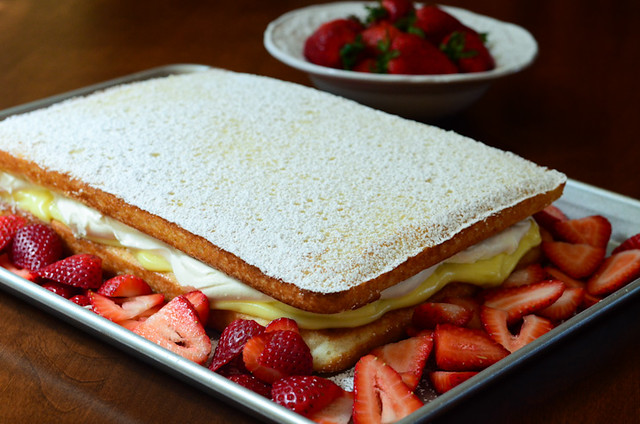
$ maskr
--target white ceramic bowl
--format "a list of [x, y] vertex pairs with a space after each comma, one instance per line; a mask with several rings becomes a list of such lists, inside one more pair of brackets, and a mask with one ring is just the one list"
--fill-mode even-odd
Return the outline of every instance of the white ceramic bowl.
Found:
[[462, 110], [481, 97], [493, 81], [519, 71], [531, 64], [537, 55], [538, 48], [535, 40], [529, 32], [518, 26], [458, 8], [441, 6], [445, 10], [455, 16], [462, 22], [480, 32], [488, 32], [488, 46], [496, 62], [496, 69], [487, 72], [441, 75], [397, 75], [364, 73], [328, 68], [310, 63], [303, 57], [303, 47], [306, 39], [324, 22], [353, 15], [362, 17], [366, 15], [365, 5], [375, 4], [367, 2], [337, 2], [306, 7], [286, 13], [269, 24], [264, 34], [264, 45], [270, 54], [285, 64], [309, 74], [312, 83], [318, 88], [388, 112], [415, 119], [429, 121], [452, 115]]

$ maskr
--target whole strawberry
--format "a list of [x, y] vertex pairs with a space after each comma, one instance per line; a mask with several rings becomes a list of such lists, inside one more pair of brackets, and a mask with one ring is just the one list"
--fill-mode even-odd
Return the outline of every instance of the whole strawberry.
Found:
[[392, 58], [388, 61], [387, 68], [388, 73], [393, 74], [449, 74], [459, 72], [456, 67], [443, 52], [429, 42], [414, 34], [407, 33], [403, 33], [396, 36], [393, 40], [390, 47], [392, 54]]
[[469, 29], [464, 25], [458, 19], [435, 5], [427, 5], [416, 10], [416, 18], [414, 23], [414, 27], [420, 30], [426, 39], [436, 46], [440, 45], [446, 36], [455, 31], [463, 31]]
[[16, 215], [4, 215], [0, 217], [0, 251], [3, 251], [11, 242], [15, 236], [19, 228], [23, 227], [27, 222], [23, 217]]
[[337, 19], [323, 24], [306, 40], [303, 53], [306, 59], [317, 65], [340, 69], [345, 68], [351, 68], [348, 63], [355, 64], [355, 58], [360, 50], [355, 42], [359, 33], [363, 28], [361, 23], [353, 19]]
[[58, 260], [63, 257], [63, 245], [60, 238], [50, 227], [43, 224], [32, 224], [21, 227], [17, 230], [11, 248], [11, 257], [12, 261], [16, 266], [32, 270], [37, 270]]
[[63, 259], [38, 269], [35, 273], [40, 277], [67, 285], [86, 289], [91, 288], [98, 288], [102, 283], [102, 262], [100, 258], [96, 256], [88, 254], [78, 254]]
[[484, 36], [472, 30], [456, 31], [445, 37], [442, 43], [442, 49], [449, 58], [456, 63], [460, 71], [464, 73], [479, 72], [489, 71], [495, 68], [495, 62], [491, 54], [484, 43]]

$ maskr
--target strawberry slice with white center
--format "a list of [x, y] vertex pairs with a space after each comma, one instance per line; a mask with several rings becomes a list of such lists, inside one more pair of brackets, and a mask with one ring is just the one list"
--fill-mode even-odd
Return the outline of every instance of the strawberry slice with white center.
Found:
[[554, 326], [550, 320], [531, 314], [523, 317], [523, 322], [517, 335], [512, 334], [509, 329], [507, 323], [508, 314], [503, 310], [483, 306], [481, 313], [482, 322], [487, 333], [490, 337], [505, 348], [512, 353], [526, 345], [551, 330]]
[[611, 293], [615, 291], [639, 277], [640, 277], [640, 249], [633, 249], [623, 251], [615, 254], [606, 259], [602, 265], [590, 279], [587, 283], [587, 289], [590, 294], [597, 296], [603, 296]]
[[307, 417], [329, 405], [342, 394], [343, 390], [333, 382], [327, 379], [316, 376], [290, 376], [281, 379], [273, 383], [271, 393], [273, 401], [301, 415]]
[[391, 343], [375, 349], [371, 353], [393, 368], [397, 372], [400, 374], [404, 382], [411, 390], [415, 390], [420, 380], [425, 365], [433, 346], [433, 337], [431, 332], [425, 331], [415, 336], [395, 343]]
[[210, 311], [210, 303], [208, 298], [202, 291], [198, 290], [194, 290], [185, 294], [185, 297], [191, 302], [199, 316], [201, 322], [204, 327], [205, 325], [206, 327]]
[[27, 269], [16, 267], [10, 260], [8, 254], [4, 254], [0, 255], [0, 266], [17, 275], [25, 279], [30, 281], [35, 282], [38, 276], [33, 272]]
[[604, 259], [606, 252], [604, 248], [596, 247], [586, 244], [576, 244], [564, 242], [542, 242], [541, 247], [546, 257], [558, 268], [573, 278], [580, 279], [591, 275], [596, 271]]
[[146, 314], [144, 313], [163, 304], [164, 298], [164, 294], [156, 294], [137, 296], [126, 298], [110, 298], [102, 295], [95, 292], [89, 291], [88, 296], [94, 312], [114, 322], [119, 323], [126, 320], [130, 320], [143, 315], [149, 316], [152, 313]]
[[26, 219], [18, 215], [4, 215], [0, 217], [0, 251], [3, 251], [13, 240], [19, 228], [20, 228], [27, 224]]
[[624, 241], [612, 251], [612, 254], [615, 254], [625, 250], [640, 249], [640, 233], [638, 234], [634, 234], [636, 235], [630, 237]]
[[523, 268], [513, 271], [502, 284], [502, 288], [515, 287], [537, 283], [544, 280], [547, 275], [545, 271], [539, 263], [535, 263]]
[[447, 324], [437, 325], [434, 335], [434, 348], [436, 363], [440, 369], [448, 371], [479, 371], [499, 361], [508, 355], [509, 351], [490, 337], [485, 331], [454, 326]]
[[524, 316], [543, 308], [549, 306], [559, 299], [565, 289], [565, 285], [561, 281], [555, 280], [548, 280], [524, 286], [492, 290], [485, 294], [485, 305], [494, 308], [506, 311], [508, 315], [508, 323], [511, 324]]
[[151, 288], [142, 278], [128, 274], [122, 274], [109, 279], [102, 283], [102, 285], [98, 288], [97, 293], [110, 297], [130, 297], [151, 294], [152, 292]]
[[594, 215], [577, 219], [563, 220], [555, 223], [554, 230], [557, 237], [570, 243], [577, 244], [587, 244], [595, 247], [606, 248], [612, 232], [612, 227], [610, 221], [606, 218], [600, 215]]
[[400, 375], [388, 365], [373, 355], [366, 355], [359, 360], [355, 366], [353, 420], [354, 424], [375, 423], [383, 422], [388, 423], [402, 419], [418, 409], [423, 405], [417, 396], [404, 383]]
[[203, 327], [193, 306], [182, 294], [176, 297], [169, 302], [156, 313], [135, 327], [134, 332], [154, 343], [198, 364], [203, 364], [207, 359], [211, 350], [211, 342]]
[[561, 209], [554, 205], [550, 205], [545, 208], [541, 211], [534, 214], [533, 216], [537, 223], [543, 228], [553, 233], [556, 223], [562, 221], [569, 219], [568, 218]]
[[213, 371], [218, 371], [224, 366], [230, 363], [242, 355], [243, 348], [248, 340], [255, 336], [264, 332], [265, 327], [253, 320], [236, 319], [225, 328], [220, 337], [211, 363], [209, 369]]
[[341, 395], [336, 398], [331, 403], [320, 410], [309, 415], [308, 418], [318, 424], [348, 424], [351, 422], [354, 400], [354, 396], [353, 392], [342, 390]]
[[442, 394], [452, 389], [472, 377], [479, 373], [476, 371], [434, 371], [429, 373], [429, 377], [433, 387], [437, 393]]
[[562, 321], [568, 319], [576, 313], [578, 308], [583, 302], [585, 293], [585, 289], [581, 287], [567, 287], [559, 299], [551, 305], [536, 312], [536, 314], [554, 321]]
[[35, 271], [34, 272], [37, 276], [58, 282], [59, 283], [81, 288], [85, 289], [94, 288], [98, 288], [102, 282], [102, 261], [98, 256], [87, 254], [80, 254], [67, 257]]

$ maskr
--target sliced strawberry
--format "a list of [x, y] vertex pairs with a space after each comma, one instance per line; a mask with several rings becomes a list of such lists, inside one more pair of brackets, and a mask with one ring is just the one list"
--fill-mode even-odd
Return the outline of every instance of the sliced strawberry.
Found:
[[556, 223], [561, 221], [568, 220], [568, 218], [561, 209], [554, 205], [550, 205], [545, 208], [541, 211], [534, 214], [533, 216], [536, 221], [540, 226], [555, 235], [555, 227]]
[[495, 341], [485, 332], [481, 330], [471, 329], [445, 324], [438, 325], [434, 333], [434, 346], [436, 363], [441, 370], [452, 371], [476, 371], [481, 370], [493, 364], [508, 355], [509, 351]]
[[272, 383], [282, 378], [293, 375], [311, 375], [313, 368], [313, 360], [310, 350], [298, 332], [286, 330], [277, 330], [256, 335], [246, 342], [242, 354], [245, 367], [255, 376], [266, 383]]
[[225, 365], [230, 363], [236, 358], [240, 357], [246, 342], [254, 336], [263, 333], [266, 328], [253, 320], [238, 319], [232, 322], [225, 328], [220, 337], [211, 363], [209, 369], [213, 371], [217, 371]]
[[508, 324], [513, 323], [524, 316], [553, 304], [562, 294], [565, 289], [565, 285], [561, 281], [555, 280], [547, 280], [540, 282], [524, 286], [492, 290], [485, 294], [485, 305], [494, 308], [506, 311], [508, 315]]
[[583, 288], [585, 287], [585, 283], [579, 280], [573, 278], [558, 269], [554, 267], [549, 266], [544, 268], [544, 271], [553, 279], [561, 281], [565, 284], [566, 287]]
[[210, 303], [208, 298], [202, 291], [198, 290], [194, 290], [185, 294], [185, 297], [191, 302], [199, 316], [201, 322], [203, 326], [206, 326], [207, 324], [210, 311]]
[[261, 381], [253, 376], [249, 374], [235, 374], [227, 376], [227, 378], [232, 381], [250, 390], [267, 398], [271, 399], [271, 386]]
[[177, 296], [169, 302], [159, 311], [147, 319], [135, 328], [134, 332], [148, 340], [198, 364], [203, 364], [207, 359], [211, 350], [211, 342], [202, 325], [195, 310], [189, 301], [183, 296]]
[[432, 349], [433, 345], [433, 337], [431, 332], [425, 331], [416, 336], [395, 343], [391, 343], [381, 347], [374, 349], [371, 353], [390, 366], [401, 375], [404, 382], [411, 390], [415, 390], [421, 378], [424, 367]]
[[432, 384], [437, 393], [442, 394], [452, 389], [477, 374], [477, 371], [434, 371], [429, 373], [429, 377]]
[[587, 289], [590, 294], [597, 296], [601, 296], [609, 294], [613, 292], [634, 280], [640, 276], [640, 249], [634, 249], [632, 250], [625, 250], [615, 254], [606, 259], [600, 267], [587, 283]]
[[19, 228], [20, 228], [27, 224], [26, 219], [18, 215], [4, 215], [0, 217], [0, 252], [4, 250], [13, 240]]
[[625, 250], [640, 249], [640, 233], [638, 234], [634, 234], [636, 235], [630, 237], [624, 241], [612, 251], [612, 254], [618, 253]]
[[152, 292], [151, 288], [142, 278], [128, 274], [122, 274], [109, 279], [102, 283], [97, 292], [102, 295], [110, 297], [130, 297], [151, 294]]
[[78, 254], [60, 260], [37, 270], [34, 273], [40, 277], [76, 287], [88, 289], [89, 288], [96, 288], [100, 286], [102, 282], [102, 262], [100, 258], [94, 255], [86, 254]]
[[84, 294], [79, 294], [69, 298], [70, 301], [78, 305], [83, 307], [91, 305], [90, 304], [90, 300], [88, 296]]
[[0, 255], [0, 266], [17, 275], [25, 279], [30, 281], [35, 282], [38, 276], [33, 272], [27, 269], [21, 268], [16, 267], [10, 260], [8, 254], [4, 254]]
[[342, 389], [332, 381], [321, 377], [308, 375], [310, 376], [291, 376], [283, 378], [273, 383], [271, 392], [273, 401], [291, 410], [304, 416], [308, 416], [322, 409], [330, 404], [342, 394]]
[[[109, 298], [95, 292], [89, 291], [88, 296], [94, 312], [114, 322], [118, 323], [125, 320], [130, 320], [142, 315], [149, 316], [159, 311], [158, 307], [164, 303], [164, 294], [156, 294], [137, 296], [126, 298]], [[152, 313], [144, 314], [150, 310], [154, 311]]]
[[533, 315], [527, 315], [523, 317], [523, 322], [520, 331], [517, 335], [512, 334], [509, 329], [507, 323], [508, 314], [504, 310], [483, 306], [481, 313], [482, 321], [487, 334], [495, 341], [504, 347], [510, 352], [514, 352], [552, 329], [553, 325], [550, 320]]
[[440, 302], [427, 302], [415, 307], [412, 319], [412, 324], [416, 327], [424, 329], [434, 329], [437, 324], [447, 323], [460, 326], [466, 325], [473, 316], [473, 312], [465, 307], [457, 304]]
[[570, 276], [578, 279], [586, 277], [594, 273], [598, 268], [602, 262], [606, 253], [604, 248], [596, 247], [586, 244], [576, 244], [564, 242], [541, 242], [542, 249], [547, 258], [558, 268]]
[[16, 232], [11, 247], [11, 259], [14, 264], [19, 267], [31, 270], [37, 270], [59, 260], [63, 255], [63, 246], [62, 241], [58, 235], [49, 226], [42, 224], [30, 224], [19, 228]]
[[286, 330], [293, 331], [299, 333], [299, 328], [297, 324], [293, 319], [282, 317], [272, 321], [266, 326], [265, 331], [268, 332]]
[[584, 299], [585, 289], [581, 287], [567, 287], [559, 299], [551, 305], [543, 309], [537, 311], [536, 314], [556, 322], [568, 319], [576, 313], [580, 305], [582, 305]]
[[523, 268], [519, 269], [512, 272], [503, 283], [502, 287], [506, 288], [527, 285], [543, 281], [547, 275], [545, 271], [539, 263], [535, 263]]
[[468, 328], [482, 329], [482, 324], [480, 318], [480, 310], [481, 304], [477, 297], [471, 297], [466, 296], [462, 297], [455, 297], [445, 298], [442, 302], [458, 305], [463, 307], [470, 311], [472, 315], [470, 319], [464, 326]]
[[390, 367], [373, 355], [366, 355], [359, 360], [355, 366], [353, 420], [354, 424], [392, 422], [399, 420], [420, 408], [423, 404], [419, 399], [403, 382], [399, 374]]
[[606, 248], [612, 232], [612, 226], [608, 219], [600, 215], [595, 215], [577, 219], [563, 220], [555, 223], [554, 231], [559, 238], [570, 243], [577, 244], [587, 244], [595, 247]]
[[312, 421], [318, 424], [349, 424], [351, 420], [354, 401], [354, 396], [353, 392], [342, 390], [341, 394], [331, 403], [320, 410], [309, 415], [308, 418]]
[[46, 289], [63, 297], [69, 299], [74, 296], [78, 293], [77, 289], [73, 287], [68, 285], [62, 284], [52, 281], [45, 281], [41, 286]]

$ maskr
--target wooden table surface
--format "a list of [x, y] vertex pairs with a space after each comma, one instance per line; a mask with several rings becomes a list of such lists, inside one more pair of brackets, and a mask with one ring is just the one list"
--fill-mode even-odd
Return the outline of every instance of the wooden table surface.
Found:
[[[487, 3], [459, 0], [448, 3], [518, 24], [533, 32], [541, 50], [533, 67], [495, 84], [483, 98], [465, 112], [437, 124], [562, 171], [571, 178], [640, 199], [639, 83], [640, 2], [630, 0], [581, 2], [577, 0], [554, 2], [495, 0]], [[0, 110], [5, 108], [157, 66], [176, 63], [197, 63], [270, 76], [309, 85], [307, 77], [271, 58], [262, 46], [262, 34], [268, 22], [285, 12], [312, 2], [276, 0], [266, 1], [235, 0], [230, 2], [122, 0], [0, 0]], [[157, 370], [5, 292], [0, 293], [0, 422], [100, 422], [139, 423], [164, 422], [251, 423], [255, 419]], [[442, 417], [440, 422], [559, 423], [640, 423], [640, 325], [638, 315], [640, 300], [636, 297], [565, 342], [551, 349], [538, 360], [474, 396]]]

